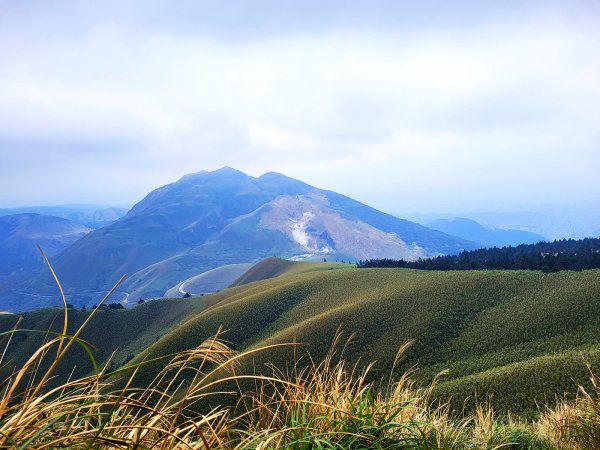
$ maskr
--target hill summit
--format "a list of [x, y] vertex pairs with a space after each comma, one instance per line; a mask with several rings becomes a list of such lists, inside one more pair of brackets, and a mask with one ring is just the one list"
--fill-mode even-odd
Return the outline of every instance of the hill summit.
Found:
[[[127, 281], [121, 286], [115, 298], [123, 302], [136, 301], [141, 297], [159, 297], [179, 282], [202, 272], [227, 264], [254, 262], [273, 255], [288, 259], [334, 259], [355, 260], [379, 257], [411, 259], [441, 254], [450, 254], [475, 247], [472, 243], [384, 213], [338, 193], [319, 189], [279, 173], [270, 172], [256, 178], [228, 166], [212, 172], [204, 171], [187, 175], [175, 182], [154, 190], [131, 209], [127, 215], [108, 226], [91, 232], [59, 255], [53, 263], [74, 305], [92, 304], [125, 273], [129, 274]], [[19, 286], [20, 295], [17, 302], [9, 287], [0, 292], [0, 298], [10, 309], [23, 308], [27, 309], [55, 303], [55, 289], [49, 276], [42, 271]]]

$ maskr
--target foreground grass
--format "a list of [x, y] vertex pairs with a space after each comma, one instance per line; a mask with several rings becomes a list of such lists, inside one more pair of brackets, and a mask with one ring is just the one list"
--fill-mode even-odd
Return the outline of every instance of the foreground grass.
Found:
[[[236, 373], [237, 362], [246, 355], [235, 353], [216, 337], [208, 339], [193, 349], [168, 356], [169, 362], [153, 381], [144, 388], [133, 388], [140, 363], [109, 373], [104, 366], [94, 375], [70, 380], [55, 388], [45, 389], [57, 361], [65, 355], [71, 345], [88, 345], [76, 336], [59, 335], [47, 342], [34, 353], [24, 366], [2, 382], [2, 394], [0, 398], [0, 448], [21, 449], [210, 449], [500, 449], [600, 449], [600, 379], [592, 377], [594, 391], [582, 390], [575, 401], [559, 403], [556, 407], [546, 410], [535, 423], [512, 419], [496, 420], [491, 405], [479, 405], [474, 414], [459, 418], [451, 416], [448, 407], [431, 402], [432, 388], [418, 388], [411, 380], [411, 371], [405, 372], [387, 385], [367, 383], [369, 367], [348, 366], [335, 341], [323, 362], [293, 367], [288, 373], [274, 368], [271, 376], [243, 375]], [[226, 386], [227, 394], [238, 400], [235, 407], [211, 406], [215, 394], [224, 395], [219, 386]], [[248, 391], [230, 388], [232, 382], [239, 385], [246, 380], [253, 380], [254, 388]], [[45, 373], [38, 373], [37, 369], [42, 358], [49, 358], [53, 362]], [[398, 351], [397, 360], [405, 354], [406, 344]], [[125, 376], [126, 382], [112, 383], [120, 376]]]

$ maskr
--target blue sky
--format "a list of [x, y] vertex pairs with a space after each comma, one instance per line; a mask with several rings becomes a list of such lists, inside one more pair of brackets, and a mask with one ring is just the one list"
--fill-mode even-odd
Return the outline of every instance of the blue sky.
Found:
[[273, 170], [346, 194], [391, 213], [534, 209], [549, 205], [599, 206], [600, 176], [600, 2], [595, 0], [545, 1], [219, 1], [56, 1], [0, 0], [0, 207], [68, 203], [128, 204], [138, 201], [151, 190], [189, 173], [229, 165], [255, 176]]

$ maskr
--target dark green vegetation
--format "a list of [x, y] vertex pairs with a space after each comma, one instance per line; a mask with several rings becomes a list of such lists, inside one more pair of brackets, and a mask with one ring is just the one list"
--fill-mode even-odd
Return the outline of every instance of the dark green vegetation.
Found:
[[[288, 258], [299, 255], [328, 252], [327, 258], [356, 260], [381, 256], [407, 259], [430, 255], [455, 253], [476, 246], [466, 241], [381, 212], [337, 193], [325, 191], [276, 173], [268, 173], [256, 178], [230, 168], [224, 168], [213, 172], [204, 172], [188, 175], [176, 182], [155, 190], [137, 204], [122, 218], [110, 225], [93, 231], [56, 257], [52, 262], [67, 291], [70, 302], [77, 306], [91, 306], [101, 292], [107, 292], [124, 273], [130, 274], [111, 300], [163, 297], [166, 291], [181, 282], [202, 272], [227, 264], [255, 262], [272, 255]], [[0, 301], [7, 310], [18, 311], [59, 304], [54, 283], [45, 269], [0, 286]]]
[[358, 262], [358, 268], [405, 268], [427, 270], [539, 270], [546, 272], [554, 272], [564, 270], [577, 270], [596, 269], [600, 268], [600, 238], [586, 238], [581, 240], [563, 240], [551, 242], [542, 242], [527, 245], [523, 244], [516, 247], [511, 247], [484, 249], [462, 252], [457, 255], [442, 256], [415, 261], [396, 260], [384, 258]]

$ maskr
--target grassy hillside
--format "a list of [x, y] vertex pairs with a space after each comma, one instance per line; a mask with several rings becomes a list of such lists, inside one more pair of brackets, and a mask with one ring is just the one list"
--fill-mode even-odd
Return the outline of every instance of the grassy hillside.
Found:
[[[548, 274], [526, 271], [428, 272], [399, 269], [352, 269], [301, 273], [282, 276], [229, 289], [208, 297], [214, 305], [192, 317], [159, 340], [143, 356], [169, 353], [193, 346], [210, 336], [223, 324], [226, 331], [224, 338], [240, 349], [284, 342], [299, 342], [305, 344], [295, 354], [309, 352], [317, 359], [323, 357], [338, 327], [342, 325], [347, 335], [356, 334], [344, 353], [351, 360], [378, 361], [374, 376], [388, 374], [399, 345], [410, 339], [415, 341], [403, 360], [403, 367], [418, 365], [417, 377], [422, 382], [429, 382], [442, 368], [450, 370], [436, 390], [436, 397], [446, 400], [453, 395], [455, 409], [461, 409], [465, 398], [484, 398], [491, 393], [499, 410], [530, 414], [536, 409], [536, 402], [550, 401], [567, 391], [573, 394], [577, 383], [586, 383], [589, 378], [585, 360], [600, 370], [600, 271], [566, 272]], [[268, 360], [281, 364], [293, 357], [291, 348], [261, 354], [258, 365]]]
[[[349, 264], [301, 263], [268, 259], [247, 274], [246, 283], [202, 298], [148, 302], [130, 310], [101, 312], [91, 323], [82, 337], [98, 347], [94, 355], [102, 363], [115, 350], [115, 366], [135, 355], [134, 361], [195, 347], [223, 326], [225, 331], [223, 338], [239, 350], [279, 343], [302, 342], [298, 348], [287, 347], [260, 353], [254, 361], [259, 369], [268, 361], [283, 367], [295, 357], [310, 353], [317, 361], [324, 357], [339, 326], [343, 327], [346, 336], [355, 335], [344, 351], [350, 361], [377, 362], [371, 373], [373, 380], [389, 374], [398, 348], [408, 340], [415, 340], [397, 370], [417, 365], [417, 381], [426, 385], [443, 369], [449, 370], [435, 390], [434, 397], [444, 401], [451, 399], [454, 410], [468, 409], [491, 394], [497, 411], [533, 415], [538, 404], [550, 403], [565, 392], [572, 397], [578, 383], [587, 385], [589, 377], [587, 362], [599, 373], [600, 365], [600, 271], [546, 273], [526, 271], [461, 271], [433, 272], [402, 269], [355, 269]], [[45, 309], [25, 314], [21, 328], [49, 329], [55, 318], [55, 330], [60, 322], [60, 310]], [[8, 356], [14, 360], [21, 359], [39, 345], [43, 335], [19, 334], [13, 338]], [[63, 374], [76, 363], [76, 374], [87, 373], [91, 368], [83, 351], [77, 351], [63, 365]], [[0, 315], [0, 330], [8, 330], [17, 319], [17, 315]], [[71, 326], [75, 329], [87, 314], [73, 309], [70, 313]], [[149, 367], [140, 374], [141, 383], [148, 382], [159, 367]], [[347, 270], [328, 270], [330, 266]]]
[[179, 283], [165, 292], [164, 296], [174, 298], [183, 296], [182, 292], [188, 292], [195, 295], [215, 292], [227, 288], [240, 276], [253, 267], [253, 263], [239, 263], [224, 265], [201, 273]]
[[254, 265], [234, 282], [231, 286], [239, 286], [253, 282], [264, 280], [284, 275], [291, 275], [309, 272], [328, 270], [353, 268], [353, 265], [335, 262], [310, 262], [292, 261], [274, 257], [269, 257]]
[[[479, 450], [483, 449], [588, 450], [600, 448], [600, 378], [594, 377], [592, 391], [580, 391], [575, 400], [559, 402], [555, 407], [546, 409], [534, 422], [512, 417], [498, 418], [488, 404], [480, 404], [472, 414], [453, 416], [447, 408], [440, 408], [430, 400], [431, 387], [416, 388], [407, 371], [394, 382], [382, 385], [367, 382], [368, 367], [362, 370], [352, 366], [343, 357], [330, 352], [325, 359], [285, 372], [275, 368], [269, 377], [236, 375], [240, 357], [219, 339], [211, 338], [192, 349], [168, 356], [171, 360], [155, 380], [143, 385], [136, 381], [136, 364], [120, 372], [126, 378], [120, 386], [107, 382], [105, 368], [88, 378], [70, 377], [50, 395], [46, 394], [52, 374], [52, 366], [24, 391], [14, 391], [29, 368], [23, 367], [3, 382], [3, 396], [0, 402], [0, 448], [44, 448], [201, 449], [368, 449]], [[56, 362], [64, 357], [73, 340], [62, 334], [48, 343], [56, 349]], [[226, 396], [237, 405], [231, 408], [222, 403], [210, 408], [216, 399], [214, 389], [225, 385], [232, 388]], [[248, 383], [251, 390], [241, 390]], [[33, 364], [41, 358], [38, 352]]]
[[[92, 354], [100, 366], [112, 356], [113, 367], [117, 367], [156, 341], [172, 327], [191, 315], [205, 308], [207, 304], [202, 298], [169, 299], [147, 302], [130, 309], [120, 310], [101, 310], [88, 326], [80, 337], [97, 348]], [[32, 354], [48, 336], [43, 333], [37, 333], [24, 331], [15, 334], [11, 341], [4, 363], [0, 368], [0, 379], [21, 363]], [[43, 332], [50, 330], [58, 332], [62, 329], [63, 311], [58, 308], [46, 308], [22, 314], [23, 320], [18, 328], [25, 330], [39, 330]], [[74, 366], [74, 376], [82, 376], [88, 374], [93, 368], [91, 361], [82, 349], [77, 346], [67, 356], [58, 373], [68, 374]], [[76, 310], [69, 310], [69, 332], [73, 333], [87, 317], [89, 313]], [[0, 314], [0, 332], [11, 329], [18, 320], [19, 315], [11, 314]]]

